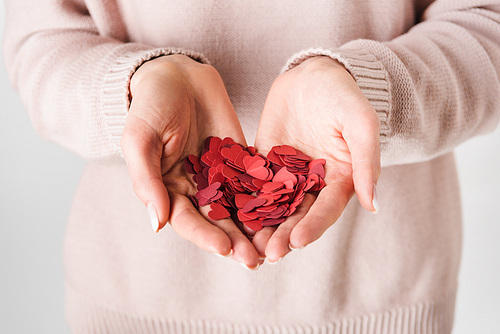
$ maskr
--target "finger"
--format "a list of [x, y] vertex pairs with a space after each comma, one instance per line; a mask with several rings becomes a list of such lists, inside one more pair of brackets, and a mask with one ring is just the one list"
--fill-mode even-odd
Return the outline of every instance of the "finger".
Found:
[[242, 227], [247, 236], [251, 239], [255, 236], [256, 233], [257, 232], [251, 229], [247, 226], [244, 224], [242, 224]]
[[176, 232], [183, 238], [193, 243], [200, 248], [209, 252], [226, 256], [230, 254], [232, 247], [230, 238], [223, 230], [207, 221], [192, 204], [190, 200], [183, 195], [173, 193], [171, 196], [171, 210], [170, 223]]
[[153, 230], [157, 232], [164, 227], [168, 220], [170, 203], [168, 192], [162, 180], [161, 166], [162, 144], [159, 137], [154, 130], [141, 119], [129, 114], [121, 141], [121, 145], [133, 186], [135, 192], [141, 201], [147, 206]]
[[259, 259], [263, 260], [266, 259], [266, 253], [265, 253], [268, 242], [271, 237], [276, 229], [276, 227], [272, 226], [268, 226], [270, 227], [265, 227], [257, 232], [253, 232], [252, 244], [253, 244], [259, 255]]
[[313, 204], [310, 208], [307, 213], [296, 225], [291, 232], [290, 237], [290, 248], [299, 249], [304, 247], [317, 239], [339, 218], [350, 199], [353, 195], [352, 185], [344, 183], [336, 183], [328, 185], [322, 189]]
[[287, 254], [291, 251], [290, 244], [291, 246], [291, 234], [294, 229], [305, 216], [312, 206], [316, 197], [311, 194], [306, 194], [302, 203], [298, 207], [296, 211], [281, 224], [277, 228], [270, 238], [265, 250], [267, 262], [272, 264], [278, 262]]
[[259, 255], [252, 243], [241, 231], [232, 220], [228, 218], [216, 220], [214, 220], [208, 217], [209, 206], [200, 207], [200, 212], [204, 217], [205, 219], [225, 233], [230, 240], [233, 252], [231, 258], [241, 263], [249, 269], [257, 269], [259, 265]]
[[344, 126], [343, 135], [351, 153], [354, 185], [355, 191], [361, 204], [366, 210], [377, 213], [378, 209], [378, 201], [376, 195], [375, 185], [376, 185], [381, 171], [380, 160], [380, 128], [378, 116], [370, 105], [367, 109], [356, 112], [350, 117], [349, 122]]

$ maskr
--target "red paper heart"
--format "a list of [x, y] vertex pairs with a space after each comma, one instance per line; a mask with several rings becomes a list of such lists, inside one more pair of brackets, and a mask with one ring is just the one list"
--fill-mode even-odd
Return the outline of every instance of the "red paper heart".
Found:
[[230, 213], [229, 212], [222, 204], [215, 202], [210, 204], [210, 208], [211, 206], [211, 210], [208, 214], [209, 217], [214, 220], [218, 220], [230, 217]]
[[288, 145], [273, 146], [266, 157], [258, 153], [254, 147], [245, 147], [235, 142], [230, 138], [208, 137], [204, 144], [204, 150], [200, 156], [190, 155], [185, 159], [185, 168], [188, 173], [193, 175], [193, 179], [197, 185], [198, 191], [194, 197], [190, 196], [195, 206], [202, 206], [210, 204], [211, 210], [208, 215], [211, 219], [216, 220], [228, 218], [232, 216], [254, 231], [258, 231], [265, 226], [273, 226], [281, 223], [296, 210], [302, 201], [306, 193], [321, 190], [325, 185], [324, 178], [326, 161], [322, 159], [313, 160], [302, 152]]

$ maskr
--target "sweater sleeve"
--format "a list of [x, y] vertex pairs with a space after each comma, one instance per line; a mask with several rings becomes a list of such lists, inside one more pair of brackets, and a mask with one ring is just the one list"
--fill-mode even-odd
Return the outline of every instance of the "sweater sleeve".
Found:
[[[155, 57], [176, 53], [185, 54], [200, 62], [208, 63], [202, 54], [177, 48], [158, 48], [135, 43], [127, 43], [126, 29], [116, 18], [116, 8], [111, 8], [112, 1], [103, 3], [100, 8], [88, 8], [77, 0], [61, 1], [7, 0], [5, 4], [6, 10], [6, 20], [4, 42], [4, 58], [11, 83], [19, 93], [37, 132], [44, 138], [56, 142], [88, 159], [105, 159], [122, 156], [120, 140], [129, 106], [129, 81], [135, 70], [144, 62]], [[100, 17], [100, 25], [96, 24], [94, 17]]]
[[319, 55], [327, 55], [341, 62], [352, 75], [379, 115], [381, 127], [382, 166], [410, 163], [427, 160], [450, 151], [460, 143], [474, 136], [492, 131], [499, 121], [500, 109], [500, 6], [496, 0], [437, 0], [424, 11], [421, 21], [404, 34], [390, 41], [384, 42], [362, 39], [352, 41], [335, 49], [317, 48], [301, 51], [290, 58], [282, 71], [292, 68], [308, 58]]

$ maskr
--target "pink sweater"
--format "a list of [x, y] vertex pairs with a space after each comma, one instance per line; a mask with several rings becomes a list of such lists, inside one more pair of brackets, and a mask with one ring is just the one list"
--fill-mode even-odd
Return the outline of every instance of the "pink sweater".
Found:
[[[23, 101], [39, 134], [85, 157], [89, 162], [77, 191], [66, 234], [65, 251], [67, 321], [75, 333], [392, 333], [451, 333], [461, 248], [461, 220], [459, 192], [452, 149], [471, 137], [494, 129], [500, 114], [500, 2], [496, 0], [363, 0], [303, 1], [293, 0], [219, 1], [59, 0], [8, 0], [4, 49], [8, 72]], [[253, 140], [267, 91], [280, 70], [293, 66], [311, 55], [326, 54], [344, 63], [380, 116], [383, 171], [378, 186], [381, 208], [378, 216], [364, 211], [356, 200], [352, 200], [339, 220], [319, 241], [291, 254], [274, 266], [266, 265], [251, 273], [230, 260], [203, 252], [167, 228], [155, 236], [148, 222], [147, 211], [134, 194], [119, 145], [128, 109], [128, 85], [132, 74], [141, 63], [159, 55], [181, 52], [213, 65], [220, 72], [250, 144]]]

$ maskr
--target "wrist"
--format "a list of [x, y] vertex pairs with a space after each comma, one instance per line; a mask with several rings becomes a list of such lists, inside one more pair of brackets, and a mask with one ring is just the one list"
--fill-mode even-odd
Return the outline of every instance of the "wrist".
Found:
[[145, 62], [138, 67], [131, 77], [130, 82], [130, 92], [132, 96], [139, 90], [141, 86], [145, 86], [144, 83], [151, 80], [156, 81], [163, 77], [167, 79], [170, 77], [177, 77], [176, 74], [180, 72], [179, 65], [191, 61], [191, 62], [196, 62], [187, 56], [178, 54], [173, 54], [154, 58]]

